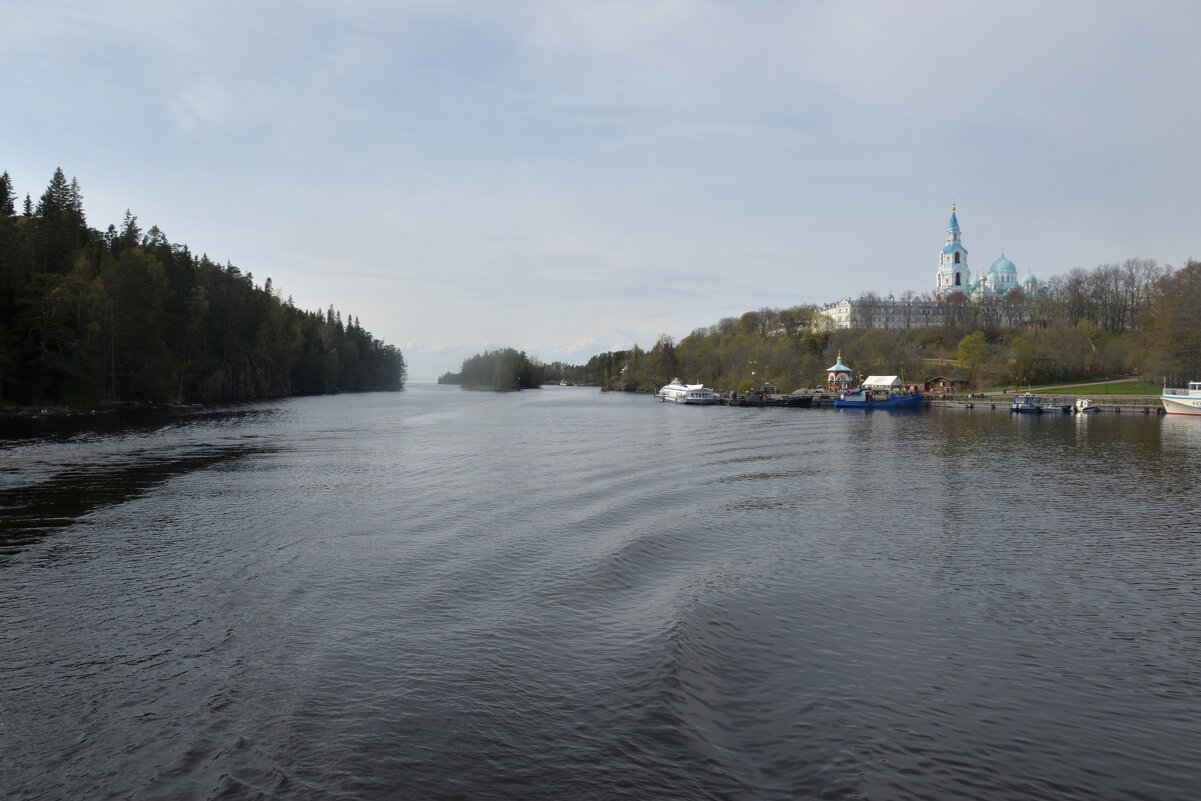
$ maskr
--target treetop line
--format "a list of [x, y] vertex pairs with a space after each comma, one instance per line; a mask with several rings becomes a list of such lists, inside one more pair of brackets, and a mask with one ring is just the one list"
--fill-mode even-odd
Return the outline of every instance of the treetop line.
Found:
[[401, 351], [373, 337], [358, 321], [335, 310], [303, 311], [282, 298], [270, 279], [257, 287], [250, 272], [194, 254], [186, 245], [172, 244], [156, 226], [143, 234], [136, 217], [127, 211], [121, 229], [111, 224], [104, 233], [88, 227], [79, 184], [59, 168], [35, 206], [27, 193], [21, 215], [16, 212], [14, 187], [7, 171], [0, 178], [0, 400], [33, 405], [57, 404], [75, 406], [245, 399], [302, 394], [402, 388], [407, 374]]

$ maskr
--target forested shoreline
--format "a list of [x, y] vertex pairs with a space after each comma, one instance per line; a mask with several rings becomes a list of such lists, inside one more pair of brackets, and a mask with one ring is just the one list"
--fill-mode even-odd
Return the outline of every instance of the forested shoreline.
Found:
[[250, 272], [194, 254], [186, 245], [174, 244], [155, 226], [144, 232], [128, 210], [120, 228], [110, 224], [104, 232], [88, 227], [79, 185], [59, 168], [36, 204], [27, 193], [21, 210], [8, 172], [0, 176], [0, 403], [15, 405], [91, 407], [127, 403], [203, 402], [339, 392], [403, 389], [407, 368], [400, 350], [373, 337], [355, 318], [333, 309], [306, 312], [284, 299], [268, 278], [259, 286]]
[[[1176, 270], [1150, 260], [1130, 259], [1122, 263], [1074, 270], [1050, 279], [1038, 297], [1027, 297], [1019, 291], [980, 303], [953, 295], [943, 325], [894, 331], [872, 326], [872, 305], [882, 300], [868, 292], [856, 301], [864, 312], [852, 328], [834, 329], [815, 306], [758, 309], [699, 328], [678, 341], [664, 333], [653, 346], [598, 354], [582, 365], [551, 364], [545, 372], [616, 390], [652, 392], [675, 376], [712, 387], [742, 391], [770, 382], [786, 390], [819, 386], [839, 353], [859, 374], [898, 374], [917, 381], [947, 374], [977, 387], [1034, 384], [1059, 380], [1090, 379], [1136, 373], [1153, 383], [1201, 380], [1201, 262], [1193, 261]], [[906, 292], [900, 303], [928, 302], [931, 298]]]
[[[917, 382], [947, 376], [974, 387], [1034, 385], [1063, 380], [1090, 380], [1137, 373], [1153, 384], [1201, 380], [1201, 262], [1191, 261], [1177, 270], [1150, 260], [1131, 259], [1089, 270], [1078, 268], [1050, 279], [1039, 294], [1029, 298], [1019, 290], [976, 303], [959, 294], [950, 297], [942, 325], [894, 330], [872, 326], [881, 299], [867, 292], [855, 301], [861, 312], [851, 328], [837, 329], [811, 305], [783, 309], [761, 308], [696, 329], [679, 341], [664, 333], [650, 349], [639, 347], [596, 354], [584, 364], [544, 363], [510, 347], [466, 358], [460, 373], [446, 373], [437, 381], [471, 388], [514, 389], [567, 379], [578, 385], [595, 385], [612, 390], [652, 393], [675, 377], [741, 393], [768, 383], [787, 390], [823, 385], [827, 368], [841, 354], [859, 374], [900, 375]], [[905, 292], [899, 305], [930, 303], [931, 297]]]

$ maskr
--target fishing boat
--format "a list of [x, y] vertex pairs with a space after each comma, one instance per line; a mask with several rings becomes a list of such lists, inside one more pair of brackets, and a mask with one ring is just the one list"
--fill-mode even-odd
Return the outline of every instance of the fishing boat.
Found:
[[1010, 411], [1014, 413], [1041, 413], [1045, 410], [1043, 402], [1040, 397], [1027, 393], [1013, 397]]
[[1011, 412], [1020, 413], [1069, 413], [1073, 407], [1068, 404], [1056, 404], [1044, 401], [1041, 397], [1027, 393], [1013, 398], [1011, 406]]
[[720, 398], [713, 390], [705, 388], [702, 384], [682, 384], [676, 377], [672, 382], [662, 387], [656, 395], [659, 400], [666, 402], [674, 402], [683, 404], [706, 405], [718, 404]]
[[1188, 384], [1187, 388], [1164, 388], [1160, 397], [1161, 402], [1167, 414], [1201, 415], [1201, 381], [1193, 381]]
[[833, 400], [833, 407], [838, 408], [883, 409], [913, 409], [921, 407], [925, 400], [923, 395], [919, 393], [898, 392], [887, 390], [861, 388], [856, 390], [843, 393]]

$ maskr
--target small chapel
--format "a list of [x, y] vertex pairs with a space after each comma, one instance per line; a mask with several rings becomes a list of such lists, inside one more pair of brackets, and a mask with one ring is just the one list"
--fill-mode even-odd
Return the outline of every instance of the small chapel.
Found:
[[851, 368], [844, 364], [841, 355], [839, 351], [835, 364], [827, 369], [827, 389], [832, 392], [842, 392], [847, 390], [853, 383], [853, 376]]

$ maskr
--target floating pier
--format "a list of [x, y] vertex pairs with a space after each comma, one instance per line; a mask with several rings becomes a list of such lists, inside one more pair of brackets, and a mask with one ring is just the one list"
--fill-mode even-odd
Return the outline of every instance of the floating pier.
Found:
[[[1134, 396], [1130, 397], [1116, 397], [1104, 402], [1093, 398], [1095, 413], [1133, 414], [1165, 414], [1164, 410], [1158, 399], [1145, 396]], [[958, 397], [930, 399], [930, 405], [934, 407], [1005, 411], [1010, 411], [1013, 396], [988, 395], [983, 397]], [[1077, 396], [1061, 396], [1041, 395], [1042, 399], [1047, 405], [1069, 407], [1064, 413], [1069, 414]], [[1059, 413], [1052, 410], [1044, 413]]]
[[[755, 392], [742, 394], [727, 393], [721, 397], [720, 405], [740, 407], [833, 408], [833, 401], [836, 395], [832, 393], [776, 394]], [[1010, 412], [1013, 395], [987, 395], [982, 397], [964, 396], [942, 397], [928, 396], [924, 405], [936, 408], [952, 408]], [[1095, 413], [1150, 415], [1166, 413], [1157, 398], [1142, 396], [1116, 397], [1103, 401], [1093, 398]], [[1042, 395], [1042, 399], [1047, 405], [1064, 408], [1063, 414], [1070, 414], [1077, 396]], [[1059, 409], [1049, 409], [1043, 414], [1059, 414]]]

